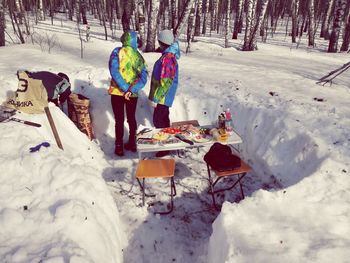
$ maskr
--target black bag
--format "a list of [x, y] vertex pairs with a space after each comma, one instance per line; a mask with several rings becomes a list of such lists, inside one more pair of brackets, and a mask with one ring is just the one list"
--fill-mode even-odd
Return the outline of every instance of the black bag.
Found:
[[241, 166], [241, 161], [240, 157], [236, 156], [237, 155], [232, 154], [231, 148], [229, 146], [216, 142], [211, 147], [204, 157], [204, 161], [213, 169], [219, 171], [227, 171]]

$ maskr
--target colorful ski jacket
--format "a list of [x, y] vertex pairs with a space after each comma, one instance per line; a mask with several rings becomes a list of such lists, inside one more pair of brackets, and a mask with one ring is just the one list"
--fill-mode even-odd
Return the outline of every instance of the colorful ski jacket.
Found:
[[149, 98], [153, 102], [171, 107], [173, 103], [175, 96], [178, 84], [178, 72], [179, 74], [177, 59], [181, 58], [180, 57], [180, 50], [178, 42], [175, 42], [170, 46], [163, 52], [161, 57], [157, 60], [153, 68]]
[[130, 91], [133, 93], [133, 96], [137, 96], [138, 92], [144, 87], [147, 81], [147, 71], [145, 62], [142, 56], [137, 49], [137, 33], [133, 31], [130, 31], [123, 34], [121, 38], [122, 47], [118, 47], [113, 50], [110, 56], [109, 63], [109, 70], [112, 78], [111, 83], [109, 90], [109, 95], [116, 95], [123, 96], [125, 92]]

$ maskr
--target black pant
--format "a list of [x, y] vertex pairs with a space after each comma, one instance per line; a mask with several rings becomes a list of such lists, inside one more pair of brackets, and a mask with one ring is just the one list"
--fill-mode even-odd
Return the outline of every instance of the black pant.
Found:
[[126, 108], [126, 112], [127, 120], [129, 127], [129, 142], [135, 143], [135, 139], [137, 127], [136, 119], [135, 117], [137, 102], [137, 97], [131, 97], [129, 101], [122, 96], [112, 95], [111, 100], [112, 107], [115, 118], [115, 145], [123, 145], [124, 129], [124, 121], [125, 117], [124, 108]]
[[158, 103], [156, 107], [154, 110], [153, 119], [153, 123], [156, 128], [163, 128], [170, 127], [169, 111], [169, 107], [165, 105], [159, 104]]

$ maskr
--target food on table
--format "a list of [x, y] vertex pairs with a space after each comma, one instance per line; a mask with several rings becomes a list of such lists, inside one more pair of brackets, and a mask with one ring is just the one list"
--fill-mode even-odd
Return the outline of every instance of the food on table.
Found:
[[218, 139], [220, 140], [218, 141], [225, 142], [226, 142], [230, 135], [229, 134], [225, 129], [222, 128], [218, 130], [219, 135]]
[[169, 135], [170, 134], [161, 131], [157, 133], [156, 132], [153, 136], [153, 139], [160, 141], [164, 141], [168, 139]]
[[204, 134], [209, 135], [210, 133], [210, 129], [208, 128], [200, 128], [199, 130], [200, 134]]
[[201, 143], [207, 142], [212, 140], [212, 136], [203, 134], [199, 134], [194, 136], [193, 135], [192, 139], [194, 142]]
[[179, 133], [182, 131], [178, 128], [174, 127], [167, 127], [169, 128], [164, 128], [160, 131], [162, 132], [170, 134], [174, 134]]

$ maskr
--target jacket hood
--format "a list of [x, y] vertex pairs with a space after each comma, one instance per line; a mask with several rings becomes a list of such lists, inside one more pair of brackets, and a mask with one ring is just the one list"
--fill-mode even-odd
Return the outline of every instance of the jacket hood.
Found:
[[172, 53], [175, 54], [177, 60], [178, 59], [179, 59], [181, 55], [180, 53], [180, 49], [178, 41], [175, 41], [174, 43], [169, 46], [169, 47], [164, 50], [162, 54], [168, 53]]
[[133, 48], [137, 48], [138, 47], [137, 40], [137, 32], [133, 31], [129, 31], [127, 32], [126, 32], [122, 35], [120, 40], [121, 40], [123, 46], [129, 46]]

